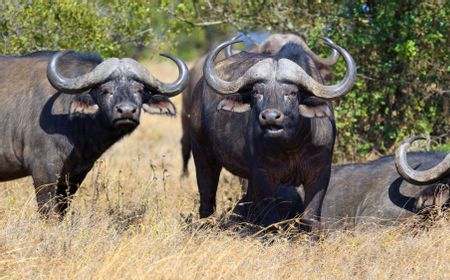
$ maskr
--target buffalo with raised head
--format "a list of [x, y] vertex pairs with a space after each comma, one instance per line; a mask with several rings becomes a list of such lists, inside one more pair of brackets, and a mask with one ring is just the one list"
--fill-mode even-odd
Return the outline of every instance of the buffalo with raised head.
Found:
[[2, 104], [0, 111], [0, 129], [2, 133], [0, 140], [0, 182], [32, 175], [36, 192], [39, 212], [45, 216], [54, 215], [62, 217], [70, 201], [70, 196], [74, 194], [90, 169], [103, 152], [124, 136], [132, 132], [139, 125], [141, 108], [150, 113], [174, 115], [175, 108], [168, 98], [174, 96], [183, 90], [188, 80], [188, 68], [182, 60], [174, 56], [164, 55], [176, 63], [180, 73], [178, 79], [172, 83], [162, 83], [153, 76], [137, 61], [127, 58], [111, 58], [103, 61], [101, 57], [90, 53], [84, 54], [66, 51], [62, 52], [43, 51], [17, 57], [0, 57], [0, 97]]
[[[294, 34], [270, 34], [261, 44], [253, 46], [245, 51], [247, 52], [272, 55], [277, 53], [283, 46], [290, 42], [299, 45], [313, 61], [314, 67], [318, 69], [321, 77], [325, 80], [330, 80], [332, 77], [330, 66], [335, 65], [339, 57], [339, 52], [332, 48], [332, 53], [328, 58], [323, 58], [314, 53], [308, 46], [302, 38]], [[203, 67], [207, 56], [206, 54], [198, 59], [190, 70], [190, 76], [188, 85], [182, 95], [182, 105], [181, 116], [183, 133], [181, 141], [182, 146], [183, 166], [183, 174], [187, 176], [188, 172], [187, 165], [190, 157], [191, 147], [189, 132], [191, 105], [195, 86], [203, 75]], [[221, 52], [216, 56], [216, 61], [221, 61], [233, 55], [232, 45], [229, 45]], [[240, 36], [235, 36], [232, 40], [237, 40]]]
[[354, 83], [356, 75], [356, 66], [351, 56], [343, 49], [330, 40], [325, 38], [326, 44], [335, 49], [342, 55], [347, 65], [346, 74], [342, 81], [335, 85], [325, 86], [311, 57], [298, 44], [288, 43], [275, 55], [242, 52], [214, 65], [215, 58], [222, 49], [239, 41], [228, 41], [221, 44], [211, 51], [204, 64], [204, 76], [199, 82], [193, 92], [190, 113], [189, 135], [191, 140], [200, 197], [200, 217], [207, 217], [215, 211], [216, 192], [221, 169], [225, 168], [237, 176], [248, 179], [249, 183], [249, 190], [255, 203], [251, 213], [253, 221], [268, 226], [279, 219], [279, 214], [273, 200], [278, 185], [284, 183], [292, 185], [305, 184], [305, 230], [316, 228], [320, 217], [321, 205], [329, 180], [333, 147], [335, 138], [335, 122], [330, 100], [339, 98], [349, 92]]
[[[376, 160], [364, 163], [352, 164], [333, 165], [329, 186], [322, 205], [322, 221], [324, 228], [333, 229], [348, 227], [370, 223], [385, 225], [395, 224], [418, 213], [422, 213], [431, 207], [437, 207], [450, 206], [450, 155], [442, 152], [414, 152], [407, 156], [407, 150], [411, 143], [419, 139], [419, 137], [412, 137], [404, 142], [396, 151], [396, 155], [386, 156]], [[302, 186], [298, 187], [298, 193], [290, 187], [281, 185], [277, 191], [277, 197], [283, 211], [284, 218], [290, 218], [303, 212], [302, 200], [303, 194]]]

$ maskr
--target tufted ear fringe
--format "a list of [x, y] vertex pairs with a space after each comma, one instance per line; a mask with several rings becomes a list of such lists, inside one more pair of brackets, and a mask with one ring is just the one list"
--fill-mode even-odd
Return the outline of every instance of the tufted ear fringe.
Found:
[[216, 110], [220, 110], [232, 112], [243, 113], [248, 111], [251, 109], [250, 104], [246, 103], [244, 103], [241, 101], [236, 99], [228, 98], [223, 98], [219, 103]]
[[94, 101], [91, 96], [87, 94], [83, 94], [83, 95], [76, 96], [74, 100], [71, 102], [69, 111], [71, 115], [76, 114], [94, 115], [99, 111], [99, 107]]
[[299, 114], [307, 118], [320, 118], [331, 117], [331, 111], [329, 107], [325, 104], [318, 105], [314, 106], [302, 104], [300, 104], [299, 107]]
[[142, 107], [145, 112], [151, 114], [167, 115], [174, 116], [176, 115], [176, 109], [174, 104], [165, 96], [152, 96], [154, 97], [150, 98], [147, 102], [143, 103]]

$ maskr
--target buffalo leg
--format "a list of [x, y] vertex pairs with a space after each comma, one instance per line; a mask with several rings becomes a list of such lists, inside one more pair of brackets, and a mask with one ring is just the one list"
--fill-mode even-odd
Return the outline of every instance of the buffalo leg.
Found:
[[191, 150], [191, 143], [190, 138], [188, 133], [183, 132], [183, 135], [181, 139], [182, 150], [183, 166], [183, 171], [182, 169], [183, 176], [188, 176], [189, 174], [188, 168], [188, 164], [190, 156]]
[[72, 195], [77, 191], [79, 185], [83, 180], [87, 173], [87, 172], [77, 176], [63, 178], [59, 178], [55, 175], [45, 176], [44, 178], [40, 173], [40, 176], [33, 176], [34, 183], [39, 213], [45, 218], [55, 217], [61, 219], [64, 215], [67, 208], [69, 206]]
[[81, 174], [68, 177], [65, 181], [59, 183], [58, 186], [58, 191], [57, 195], [58, 199], [57, 204], [58, 202], [58, 213], [60, 216], [64, 216], [70, 204], [72, 198], [78, 189], [79, 186], [87, 175], [87, 172], [85, 172]]
[[213, 157], [203, 150], [199, 151], [197, 145], [192, 145], [193, 152], [196, 169], [196, 173], [197, 181], [200, 197], [200, 207], [199, 211], [201, 219], [209, 216], [213, 214], [215, 210], [216, 204], [216, 195], [219, 178], [222, 167], [217, 163]]
[[253, 172], [252, 178], [249, 181], [249, 196], [253, 197], [253, 205], [250, 205], [250, 212], [249, 216], [251, 220], [254, 220], [258, 223], [264, 226], [268, 226], [275, 223], [280, 221], [280, 217], [276, 203], [275, 194], [276, 188], [277, 186], [268, 178], [263, 170]]
[[304, 201], [305, 209], [302, 221], [303, 226], [302, 229], [309, 232], [310, 231], [317, 232], [320, 228], [320, 220], [322, 203], [328, 186], [330, 175], [331, 170], [331, 166], [329, 166], [316, 174], [320, 174], [311, 181], [304, 184], [304, 188], [305, 196]]

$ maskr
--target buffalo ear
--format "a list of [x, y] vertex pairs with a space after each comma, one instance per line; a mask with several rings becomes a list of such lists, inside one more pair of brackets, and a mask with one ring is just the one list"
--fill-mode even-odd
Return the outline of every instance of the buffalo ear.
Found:
[[232, 112], [243, 113], [248, 111], [251, 109], [250, 104], [242, 102], [241, 100], [230, 98], [223, 98], [219, 103], [216, 110], [220, 110]]
[[71, 115], [74, 114], [81, 114], [92, 115], [96, 114], [99, 110], [99, 107], [95, 102], [92, 97], [88, 94], [80, 94], [75, 97], [71, 102], [69, 111]]
[[332, 114], [330, 109], [327, 104], [314, 105], [310, 105], [300, 104], [299, 107], [299, 114], [307, 118], [320, 118], [331, 117]]
[[145, 112], [151, 114], [167, 115], [174, 116], [176, 115], [176, 109], [174, 104], [170, 101], [168, 97], [164, 96], [156, 95], [152, 95], [148, 100], [143, 103], [142, 107]]

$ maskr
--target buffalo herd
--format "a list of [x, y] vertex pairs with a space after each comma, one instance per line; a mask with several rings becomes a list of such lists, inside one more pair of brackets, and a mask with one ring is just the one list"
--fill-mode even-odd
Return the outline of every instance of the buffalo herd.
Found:
[[[196, 62], [190, 71], [182, 60], [174, 55], [162, 54], [178, 66], [179, 78], [171, 83], [162, 83], [140, 63], [130, 58], [110, 58], [105, 60], [93, 53], [41, 51], [22, 56], [0, 56], [0, 97], [3, 101], [0, 111], [0, 182], [28, 176], [33, 178], [39, 212], [43, 218], [63, 218], [72, 197], [95, 162], [109, 147], [139, 126], [141, 109], [150, 114], [176, 115], [176, 108], [169, 98], [183, 92], [181, 116], [183, 132], [181, 140], [184, 176], [188, 176], [188, 159], [193, 155], [200, 199], [199, 215], [202, 219], [215, 213], [216, 193], [222, 167], [241, 178], [247, 189], [233, 210], [233, 216], [266, 227], [290, 217], [301, 216], [301, 230], [316, 232], [322, 229], [346, 228], [368, 223], [391, 224], [418, 213], [424, 213], [432, 207], [448, 207], [450, 203], [450, 154], [439, 152], [423, 152], [407, 153], [410, 144], [421, 137], [411, 137], [398, 147], [396, 154], [365, 163], [331, 165], [336, 133], [335, 118], [331, 101], [343, 98], [352, 88], [356, 79], [356, 63], [347, 51], [328, 38], [323, 41], [333, 51], [329, 57], [323, 58], [314, 53], [300, 37], [292, 34], [273, 34], [260, 44], [239, 52], [233, 51], [231, 45], [242, 42], [236, 37], [217, 46]], [[327, 85], [333, 76], [331, 68], [342, 57], [345, 64], [345, 76], [337, 84]]]

